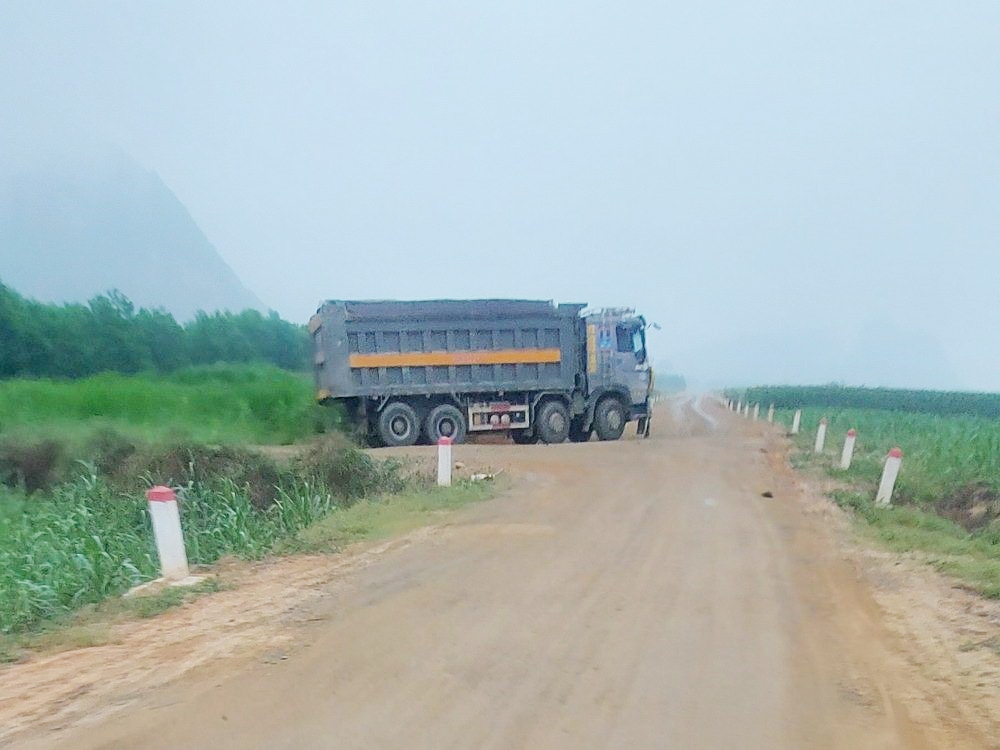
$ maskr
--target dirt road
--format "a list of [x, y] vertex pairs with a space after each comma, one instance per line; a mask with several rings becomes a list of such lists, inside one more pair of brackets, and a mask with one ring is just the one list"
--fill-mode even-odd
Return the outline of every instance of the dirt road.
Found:
[[[973, 675], [955, 668], [959, 642], [915, 654], [906, 630], [931, 613], [888, 613], [863, 568], [844, 551], [821, 499], [809, 499], [786, 467], [782, 438], [762, 424], [750, 424], [703, 403], [675, 402], [649, 441], [553, 446], [461, 446], [458, 458], [511, 470], [513, 489], [343, 570], [328, 569], [311, 584], [320, 594], [299, 605], [297, 625], [275, 616], [271, 635], [247, 645], [245, 655], [208, 663], [91, 721], [78, 715], [68, 726], [40, 728], [14, 738], [18, 747], [129, 748], [987, 748], [1000, 744], [995, 707], [983, 704], [1000, 694], [1000, 671], [989, 653], [978, 653]], [[170, 615], [146, 626], [146, 638], [172, 626]]]

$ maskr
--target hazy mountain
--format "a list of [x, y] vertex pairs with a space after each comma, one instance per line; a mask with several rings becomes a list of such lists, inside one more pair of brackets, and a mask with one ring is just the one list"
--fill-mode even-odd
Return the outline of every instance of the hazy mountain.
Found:
[[186, 208], [156, 174], [144, 169], [123, 153], [109, 149], [87, 148], [70, 153], [64, 147], [57, 152], [34, 152], [0, 160], [0, 281], [24, 296], [47, 302], [82, 302], [111, 289], [119, 289], [139, 307], [163, 307], [180, 320], [192, 318], [196, 311], [267, 309], [235, 275], [193, 220]]

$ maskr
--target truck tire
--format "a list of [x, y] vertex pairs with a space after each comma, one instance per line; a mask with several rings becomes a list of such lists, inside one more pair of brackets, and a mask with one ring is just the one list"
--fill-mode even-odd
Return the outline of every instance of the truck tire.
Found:
[[436, 444], [441, 437], [450, 437], [453, 443], [460, 443], [464, 441], [467, 429], [465, 419], [461, 411], [456, 407], [450, 404], [441, 404], [431, 410], [427, 417], [425, 425], [425, 433], [430, 444]]
[[593, 427], [585, 430], [583, 427], [583, 418], [578, 417], [571, 421], [568, 436], [571, 442], [579, 443], [588, 442], [593, 434]]
[[378, 422], [378, 434], [384, 444], [389, 447], [411, 446], [415, 444], [420, 434], [420, 422], [414, 409], [404, 401], [394, 401], [386, 406], [379, 415]]
[[604, 399], [597, 405], [594, 416], [594, 425], [598, 438], [603, 441], [616, 440], [621, 437], [628, 419], [628, 414], [625, 406], [618, 398], [610, 397]]
[[535, 430], [542, 441], [548, 444], [556, 444], [564, 442], [568, 437], [570, 425], [569, 411], [561, 401], [546, 401], [539, 409], [537, 413]]

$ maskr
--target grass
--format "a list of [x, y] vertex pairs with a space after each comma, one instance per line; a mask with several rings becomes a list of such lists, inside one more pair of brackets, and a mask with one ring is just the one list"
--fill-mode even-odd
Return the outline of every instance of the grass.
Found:
[[[25, 496], [15, 493], [4, 501], [0, 520], [0, 634], [28, 630], [43, 622], [60, 618], [81, 607], [117, 595], [158, 575], [158, 564], [146, 503], [141, 492], [122, 493], [110, 479], [93, 471], [56, 487], [50, 494]], [[185, 483], [177, 487], [188, 559], [194, 565], [210, 564], [225, 554], [254, 559], [270, 553], [278, 543], [359, 498], [380, 496], [405, 488], [398, 463], [376, 461], [341, 439], [329, 438], [298, 464], [274, 475], [269, 497], [256, 495], [250, 483], [232, 479], [243, 475], [248, 461], [257, 461], [250, 469], [262, 468], [264, 459], [250, 454], [216, 465], [223, 476], [205, 476], [193, 459]], [[210, 451], [192, 452], [186, 454], [207, 461], [217, 454]]]
[[[120, 595], [139, 583], [153, 579], [159, 571], [145, 503], [141, 498], [118, 494], [104, 478], [92, 474], [58, 487], [49, 497], [27, 497], [13, 492], [0, 501], [0, 626], [0, 661], [17, 659], [27, 649], [97, 645], [109, 636], [106, 623], [120, 617], [149, 617], [212, 588], [166, 589], [152, 596], [121, 599]], [[224, 477], [215, 481], [192, 482], [178, 488], [187, 555], [193, 565], [208, 565], [226, 554], [252, 560], [273, 554], [337, 551], [354, 542], [391, 536], [425, 524], [428, 519], [492, 494], [495, 484], [460, 482], [451, 488], [432, 487], [427, 477], [402, 478], [403, 467], [396, 463], [378, 461], [336, 439], [314, 447], [274, 490], [274, 500], [264, 508], [253, 502], [248, 489]]]
[[[802, 410], [802, 430], [795, 442], [804, 453], [811, 453], [819, 420], [824, 417], [828, 420], [827, 440], [822, 463], [830, 472], [851, 482], [877, 483], [885, 456], [892, 447], [899, 446], [904, 450], [904, 461], [897, 485], [897, 497], [906, 502], [929, 504], [963, 487], [980, 483], [1000, 491], [1000, 421], [970, 416], [949, 417], [876, 410], [846, 409], [826, 409], [811, 407]], [[853, 427], [858, 433], [852, 468], [845, 473], [836, 468], [846, 431]], [[779, 409], [775, 418], [787, 425], [791, 424], [792, 412]]]
[[810, 406], [844, 408], [869, 409], [947, 416], [961, 414], [995, 419], [1000, 417], [1000, 393], [925, 391], [883, 388], [849, 387], [834, 385], [820, 386], [769, 386], [727, 391], [726, 395], [753, 403], [774, 404], [779, 407], [798, 408]]
[[[991, 498], [1000, 497], [1000, 422], [973, 416], [948, 417], [877, 410], [821, 408], [802, 409], [802, 432], [794, 439], [795, 449], [791, 459], [794, 468], [823, 473], [837, 479], [840, 488], [830, 494], [835, 501], [852, 512], [866, 535], [892, 551], [914, 555], [942, 572], [954, 576], [985, 597], [1000, 598], [1000, 502], [991, 509]], [[904, 457], [891, 508], [879, 508], [873, 503], [885, 456], [893, 446], [903, 447]], [[859, 431], [852, 467], [845, 472], [838, 467], [845, 433], [850, 427]], [[822, 454], [813, 453], [816, 429], [822, 416], [828, 419], [827, 443]], [[775, 420], [790, 426], [792, 411], [780, 409]], [[972, 513], [978, 509], [987, 513], [979, 518]]]
[[95, 431], [108, 430], [149, 441], [188, 439], [209, 444], [287, 444], [335, 427], [340, 421], [336, 411], [315, 405], [311, 381], [307, 376], [264, 365], [219, 365], [187, 368], [170, 375], [125, 375], [108, 373], [77, 380], [16, 379], [0, 381], [0, 436], [22, 442], [54, 438], [84, 444]]
[[864, 534], [893, 552], [913, 555], [942, 572], [958, 578], [975, 591], [989, 598], [1000, 598], [1000, 547], [986, 535], [969, 533], [961, 526], [932, 512], [912, 506], [875, 507], [870, 494], [842, 488], [831, 493], [831, 497], [842, 507], [850, 509], [861, 524]]
[[303, 552], [324, 552], [339, 551], [348, 545], [359, 541], [385, 538], [400, 534], [425, 525], [430, 518], [442, 515], [470, 503], [487, 499], [496, 491], [496, 484], [484, 482], [460, 482], [449, 488], [437, 487], [406, 492], [381, 500], [363, 500], [348, 508], [336, 511], [301, 531], [284, 545], [285, 550]]

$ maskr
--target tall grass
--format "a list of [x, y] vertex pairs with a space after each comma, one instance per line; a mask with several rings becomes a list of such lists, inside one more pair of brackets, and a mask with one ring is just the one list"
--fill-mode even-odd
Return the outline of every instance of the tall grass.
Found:
[[108, 373], [73, 381], [19, 379], [0, 381], [0, 434], [22, 439], [56, 436], [82, 439], [97, 427], [152, 440], [185, 438], [207, 443], [290, 443], [314, 433], [332, 429], [339, 415], [314, 403], [312, 383], [306, 376], [263, 365], [224, 365], [187, 368], [171, 375], [124, 375]]
[[[795, 440], [796, 452], [793, 459], [797, 465], [819, 469], [839, 479], [841, 487], [830, 494], [836, 502], [851, 511], [883, 545], [897, 552], [914, 553], [941, 571], [956, 576], [987, 597], [1000, 598], [1000, 513], [995, 506], [1000, 495], [1000, 421], [970, 416], [940, 416], [892, 411], [809, 407], [802, 410], [802, 431]], [[873, 500], [887, 452], [899, 445], [905, 454], [890, 508], [875, 507]], [[846, 471], [839, 469], [839, 457], [848, 428], [858, 430], [853, 466]], [[827, 444], [822, 454], [813, 453], [816, 430], [822, 417], [828, 420]], [[778, 410], [776, 420], [790, 426], [792, 418], [791, 410]]]
[[[920, 504], [931, 503], [965, 486], [979, 484], [1000, 491], [1000, 421], [970, 416], [940, 416], [878, 410], [809, 407], [802, 410], [802, 432], [797, 440], [804, 450], [812, 446], [819, 420], [824, 417], [828, 418], [827, 451], [830, 466], [839, 455], [847, 429], [855, 428], [858, 432], [854, 461], [847, 473], [835, 472], [850, 480], [874, 485], [878, 481], [885, 456], [892, 447], [899, 446], [904, 450], [904, 463], [897, 484], [897, 497]], [[791, 410], [779, 410], [775, 417], [786, 424], [791, 424]]]
[[[49, 497], [0, 497], [0, 503], [13, 502], [0, 515], [0, 633], [17, 632], [65, 615], [84, 604], [97, 602], [157, 576], [158, 564], [146, 503], [139, 494], [121, 495], [104, 479], [90, 473], [55, 489]], [[371, 497], [402, 488], [398, 465], [378, 462], [354, 448], [338, 447], [335, 455], [355, 469], [357, 475], [349, 486], [333, 488], [314, 471], [304, 470], [274, 489], [274, 500], [265, 508], [256, 507], [247, 489], [226, 478], [204, 483], [191, 482], [179, 488], [179, 505], [188, 558], [192, 564], [208, 564], [227, 554], [256, 559], [273, 550], [276, 544], [363, 495]]]

